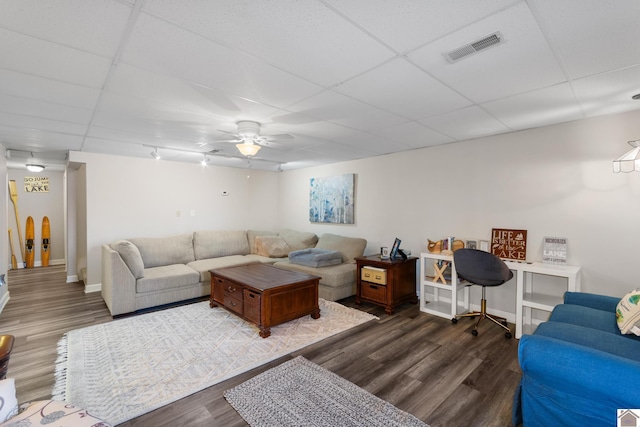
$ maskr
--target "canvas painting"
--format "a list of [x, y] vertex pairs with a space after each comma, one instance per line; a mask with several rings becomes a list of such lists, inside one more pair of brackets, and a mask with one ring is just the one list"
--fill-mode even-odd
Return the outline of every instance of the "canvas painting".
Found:
[[354, 224], [354, 186], [355, 174], [344, 174], [344, 175], [316, 178], [310, 178], [310, 201], [309, 214], [310, 222], [325, 223], [350, 224]]

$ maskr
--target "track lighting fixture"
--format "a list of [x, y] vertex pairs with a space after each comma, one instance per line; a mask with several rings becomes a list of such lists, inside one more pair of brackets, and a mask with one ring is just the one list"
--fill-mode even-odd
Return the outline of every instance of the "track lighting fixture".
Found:
[[157, 147], [155, 147], [153, 151], [150, 153], [153, 158], [157, 160], [159, 160], [161, 158], [157, 150]]

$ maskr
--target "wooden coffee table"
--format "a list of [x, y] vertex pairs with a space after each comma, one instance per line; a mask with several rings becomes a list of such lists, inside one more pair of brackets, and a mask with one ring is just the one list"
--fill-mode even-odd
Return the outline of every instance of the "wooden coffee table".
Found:
[[216, 269], [210, 270], [211, 276], [211, 288], [210, 307], [221, 305], [233, 313], [257, 325], [260, 329], [259, 335], [263, 338], [270, 336], [270, 327], [310, 314], [313, 319], [317, 319], [321, 316], [318, 301], [318, 286], [320, 277], [282, 269], [260, 263], [255, 263], [241, 266]]

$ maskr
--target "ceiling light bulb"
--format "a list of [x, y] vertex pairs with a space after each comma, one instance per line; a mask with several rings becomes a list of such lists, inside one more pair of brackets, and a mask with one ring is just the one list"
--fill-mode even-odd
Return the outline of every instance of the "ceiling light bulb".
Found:
[[241, 152], [240, 153], [246, 156], [252, 156], [256, 154], [260, 149], [261, 147], [258, 145], [251, 143], [238, 143], [240, 144], [236, 144], [237, 149]]
[[201, 164], [203, 167], [208, 165], [209, 159], [207, 155], [203, 155], [203, 160], [202, 158]]
[[160, 158], [160, 156], [158, 152], [157, 153], [157, 148], [153, 148], [155, 149], [150, 153], [153, 158], [157, 160], [161, 159]]

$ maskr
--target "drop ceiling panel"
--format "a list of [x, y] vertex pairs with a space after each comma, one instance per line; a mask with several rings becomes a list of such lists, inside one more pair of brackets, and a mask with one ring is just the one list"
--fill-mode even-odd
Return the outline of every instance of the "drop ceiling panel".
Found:
[[364, 8], [362, 3], [337, 0], [327, 0], [330, 4], [399, 52], [406, 52], [448, 34], [453, 30], [463, 27], [517, 2], [513, 0], [494, 0], [488, 1], [466, 0], [449, 0], [445, 2], [414, 1], [408, 0], [397, 1], [379, 0], [369, 0]]
[[419, 119], [454, 110], [471, 104], [471, 102], [403, 59], [395, 59], [383, 65], [359, 76], [339, 86], [335, 90], [372, 105], [410, 119]]
[[343, 139], [339, 139], [336, 141], [350, 147], [372, 153], [379, 154], [386, 154], [413, 149], [409, 146], [396, 141], [393, 141], [381, 136], [363, 132]]
[[83, 135], [87, 129], [86, 125], [80, 124], [32, 117], [14, 114], [0, 113], [0, 126], [12, 127], [30, 129], [34, 129], [74, 135]]
[[109, 59], [38, 39], [11, 31], [0, 29], [0, 68], [47, 78], [59, 81], [72, 83], [93, 88], [101, 88], [104, 82], [111, 63]]
[[122, 59], [129, 64], [161, 74], [165, 74], [213, 88], [223, 89], [225, 92], [277, 107], [283, 107], [320, 91], [320, 87], [265, 63], [253, 57], [220, 45], [193, 33], [147, 15], [142, 15], [136, 25]]
[[350, 23], [320, 2], [313, 0], [282, 0], [275, 2], [257, 2], [249, 0], [224, 0], [213, 2], [192, 1], [188, 2], [150, 2], [145, 4], [144, 10], [211, 39], [242, 50], [301, 77], [325, 86], [336, 84], [375, 66], [393, 56], [393, 52]]
[[83, 124], [88, 125], [91, 118], [92, 110], [64, 106], [57, 104], [13, 96], [0, 94], [0, 111], [2, 112], [38, 118]]
[[131, 7], [112, 0], [58, 0], [54, 1], [26, 0], [1, 0], [0, 5], [0, 26], [17, 32], [100, 55], [111, 56], [115, 54], [123, 30], [131, 13]]
[[38, 152], [43, 151], [78, 149], [82, 146], [82, 136], [43, 131], [38, 129], [30, 129], [11, 127], [7, 127], [0, 125], [0, 140], [6, 148]]
[[61, 82], [11, 71], [0, 69], [0, 92], [7, 95], [56, 104], [86, 109], [93, 109], [99, 97], [99, 90]]
[[[517, 5], [471, 25], [417, 50], [408, 56], [411, 60], [443, 82], [477, 103], [485, 102], [564, 82], [566, 79], [550, 48], [526, 4], [522, 2]], [[444, 58], [443, 54], [489, 35], [497, 31], [506, 39], [505, 43], [487, 49], [451, 64]]]
[[330, 121], [349, 127], [360, 130], [373, 130], [401, 123], [404, 119], [394, 114], [376, 108], [333, 91], [325, 91], [301, 102], [293, 105], [287, 108], [287, 110], [300, 113], [323, 120]]
[[[421, 122], [439, 132], [458, 140], [466, 140], [496, 134], [504, 133], [511, 131], [508, 128], [477, 106], [473, 106], [459, 110], [423, 120]], [[464, 122], [464, 126], [459, 125]]]
[[511, 129], [520, 130], [584, 118], [569, 83], [562, 84], [491, 102], [481, 105], [484, 109]]
[[433, 130], [417, 122], [413, 121], [379, 130], [376, 133], [392, 140], [401, 142], [409, 146], [416, 148], [420, 148], [452, 142], [454, 139]]
[[280, 111], [278, 115], [274, 115], [270, 120], [266, 122], [265, 129], [271, 121], [274, 127], [277, 126], [277, 129], [282, 133], [300, 134], [311, 137], [330, 140], [336, 138], [352, 135], [359, 131], [339, 124], [321, 120], [298, 113], [287, 113]]
[[375, 153], [371, 151], [359, 148], [352, 147], [342, 144], [331, 142], [327, 142], [321, 145], [305, 148], [305, 151], [315, 152], [319, 154], [318, 158], [323, 159], [321, 158], [331, 159], [335, 161], [353, 160], [368, 157]]
[[576, 80], [573, 83], [574, 90], [582, 108], [586, 116], [589, 117], [606, 114], [612, 114], [640, 108], [640, 100], [633, 100], [631, 97], [636, 94], [640, 93], [640, 65], [604, 74], [597, 75]]
[[578, 78], [625, 67], [640, 63], [640, 50], [637, 45], [640, 40], [640, 2], [633, 0], [536, 0], [534, 10], [540, 15], [541, 25], [557, 48], [572, 79]]

